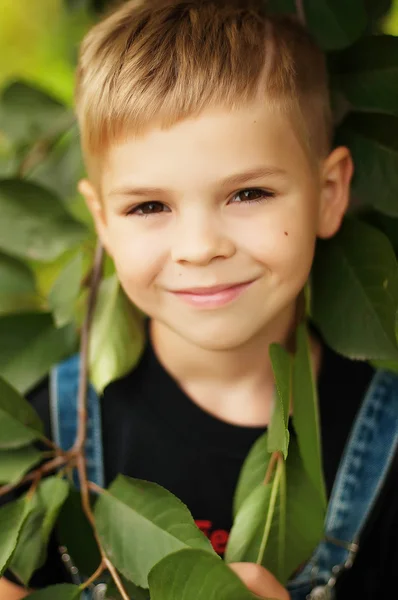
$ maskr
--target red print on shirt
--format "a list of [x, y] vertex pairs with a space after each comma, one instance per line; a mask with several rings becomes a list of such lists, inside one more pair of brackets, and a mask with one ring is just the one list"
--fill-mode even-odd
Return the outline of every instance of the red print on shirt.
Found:
[[205, 535], [210, 541], [215, 552], [221, 556], [224, 554], [229, 535], [228, 531], [222, 529], [218, 529], [212, 530], [213, 523], [209, 520], [194, 520], [197, 526]]

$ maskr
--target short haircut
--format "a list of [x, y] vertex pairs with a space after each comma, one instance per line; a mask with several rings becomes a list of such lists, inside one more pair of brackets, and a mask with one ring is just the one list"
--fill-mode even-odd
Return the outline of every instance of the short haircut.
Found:
[[331, 150], [332, 122], [325, 57], [306, 28], [293, 16], [268, 15], [262, 0], [131, 0], [124, 3], [91, 29], [82, 42], [77, 70], [75, 99], [84, 157], [89, 171], [90, 161], [103, 156], [112, 144], [132, 136], [139, 136], [155, 124], [165, 129], [188, 117], [199, 115], [206, 107], [217, 106], [233, 110], [264, 94], [264, 101], [285, 112], [291, 119], [293, 126], [305, 142], [305, 149], [320, 159]]

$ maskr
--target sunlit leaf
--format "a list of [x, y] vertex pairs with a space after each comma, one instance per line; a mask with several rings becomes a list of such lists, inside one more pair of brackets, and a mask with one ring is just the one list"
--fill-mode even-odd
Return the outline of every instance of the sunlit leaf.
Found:
[[312, 272], [313, 318], [328, 345], [341, 354], [349, 358], [358, 359], [396, 360], [398, 356], [397, 344], [395, 334], [396, 312], [398, 303], [398, 287], [397, 264], [393, 249], [385, 235], [367, 224], [353, 219], [346, 219], [341, 229], [335, 237], [326, 241], [319, 241]]
[[[32, 446], [23, 447], [23, 448], [0, 450], [0, 484], [5, 483], [12, 483], [17, 482], [32, 468], [42, 460], [42, 453]], [[0, 441], [2, 436], [0, 432]]]
[[17, 81], [5, 88], [0, 99], [1, 110], [0, 115], [0, 124], [2, 131], [14, 141], [19, 143], [36, 140], [46, 134], [52, 133], [53, 135], [62, 131], [71, 119], [65, 106], [46, 92], [22, 81]]
[[47, 552], [47, 546], [51, 532], [55, 524], [59, 511], [69, 492], [69, 485], [65, 480], [55, 477], [44, 479], [40, 484], [31, 501], [33, 508], [23, 526], [16, 548], [9, 566], [10, 570], [27, 586], [34, 571], [44, 564]]
[[[266, 533], [266, 543], [262, 557], [262, 564], [273, 573], [284, 584], [299, 565], [309, 558], [322, 537], [325, 508], [318, 491], [313, 485], [303, 465], [296, 438], [292, 435], [290, 441], [289, 453], [286, 462], [286, 480], [281, 472], [279, 476], [278, 489], [274, 507], [270, 507], [272, 488], [275, 479], [265, 486], [263, 482], [265, 477], [265, 467], [258, 484], [244, 500], [235, 518], [226, 549], [225, 558], [228, 562], [256, 562]], [[271, 524], [266, 520], [271, 516]], [[266, 450], [265, 440], [262, 449]], [[267, 458], [264, 454], [264, 465]]]
[[124, 375], [135, 365], [141, 354], [143, 348], [144, 338], [142, 319], [138, 312], [127, 298], [121, 287], [116, 274], [102, 281], [98, 297], [91, 330], [89, 364], [90, 362], [90, 379], [97, 391], [101, 392], [108, 383]]
[[305, 324], [300, 324], [297, 330], [296, 339], [296, 351], [294, 359], [293, 380], [293, 420], [303, 464], [314, 487], [318, 492], [323, 501], [325, 508], [327, 500], [322, 461], [318, 398], [317, 387], [313, 371], [311, 357], [311, 350], [307, 330]]
[[276, 391], [274, 397], [274, 409], [268, 429], [268, 452], [282, 451], [285, 459], [288, 453], [289, 437], [289, 432], [288, 428], [290, 404], [291, 397], [292, 371], [293, 364], [291, 355], [281, 346], [277, 344], [271, 344], [269, 349], [276, 385]]
[[0, 252], [0, 315], [31, 311], [37, 311], [45, 308], [45, 302], [37, 293], [34, 274], [30, 268], [21, 261]]
[[[123, 586], [130, 598], [134, 600], [150, 600], [149, 591], [145, 589], [139, 587], [122, 577]], [[112, 580], [107, 587], [106, 598], [112, 600], [122, 600], [122, 597], [115, 584]]]
[[167, 556], [153, 567], [149, 575], [149, 583], [151, 600], [253, 600], [258, 597], [251, 593], [232, 570], [218, 557], [200, 550], [189, 549], [176, 552]]
[[172, 494], [157, 484], [119, 475], [107, 491], [98, 498], [95, 509], [95, 516], [97, 528], [102, 543], [108, 555], [118, 570], [126, 577], [142, 588], [148, 587], [147, 576], [152, 567], [166, 555], [183, 548], [190, 547], [202, 549], [212, 553], [214, 552], [209, 541], [198, 528], [186, 506]]
[[233, 509], [233, 514], [235, 518], [243, 503], [246, 499], [253, 491], [257, 486], [264, 482], [265, 475], [268, 467], [271, 455], [268, 450], [268, 433], [266, 432], [259, 437], [253, 445], [243, 464], [239, 477], [234, 496]]
[[0, 180], [0, 210], [1, 214], [0, 227], [0, 250], [20, 258], [29, 258], [44, 261], [52, 261], [68, 249], [82, 242], [87, 235], [87, 229], [68, 212], [63, 204], [53, 193], [30, 182], [15, 179], [15, 180]]
[[43, 425], [38, 415], [31, 405], [6, 380], [0, 377], [0, 448], [4, 449], [19, 448], [28, 444], [32, 441], [43, 437]]
[[62, 271], [52, 288], [49, 295], [49, 302], [54, 314], [54, 319], [57, 327], [61, 327], [74, 320], [74, 307], [79, 293], [82, 275], [83, 261], [81, 252], [78, 252], [66, 266]]
[[371, 206], [380, 211], [392, 216], [398, 216], [398, 117], [385, 114], [369, 113], [365, 114], [357, 113], [351, 113], [343, 122], [337, 132], [336, 143], [348, 146], [353, 156], [355, 167], [353, 182], [353, 190], [356, 197], [362, 204]]
[[84, 168], [80, 144], [80, 138], [76, 126], [74, 126], [64, 135], [58, 140], [52, 149], [28, 174], [28, 179], [52, 191], [66, 200], [70, 200], [77, 195], [77, 186], [79, 179], [84, 176]]
[[362, 0], [350, 0], [350, 3], [345, 0], [334, 0], [331, 2], [328, 0], [303, 0], [303, 5], [305, 16], [307, 26], [316, 39], [319, 45], [325, 50], [333, 50], [346, 47], [353, 43], [364, 32], [367, 22], [367, 17]]
[[0, 577], [7, 568], [14, 554], [21, 531], [24, 524], [29, 515], [31, 508], [31, 503], [22, 498], [0, 507]]
[[77, 339], [77, 332], [72, 324], [59, 329], [54, 326], [52, 316], [48, 314], [28, 314], [24, 314], [7, 316], [0, 318], [0, 372], [19, 392], [25, 393], [43, 378], [49, 371], [52, 366], [73, 353], [76, 349]]

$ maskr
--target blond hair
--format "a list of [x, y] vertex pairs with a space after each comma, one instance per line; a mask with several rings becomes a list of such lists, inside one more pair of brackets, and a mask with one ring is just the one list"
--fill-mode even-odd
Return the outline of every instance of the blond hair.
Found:
[[252, 100], [261, 92], [265, 100], [293, 117], [293, 123], [305, 138], [306, 148], [318, 157], [326, 155], [330, 149], [332, 129], [326, 65], [323, 54], [304, 27], [293, 17], [267, 15], [261, 2], [256, 0], [130, 0], [92, 28], [82, 42], [76, 80], [76, 110], [80, 128], [83, 151], [87, 167], [91, 159], [102, 157], [109, 146], [125, 137], [142, 135], [152, 125], [167, 128], [188, 117], [197, 115], [208, 106], [220, 106], [233, 110]]

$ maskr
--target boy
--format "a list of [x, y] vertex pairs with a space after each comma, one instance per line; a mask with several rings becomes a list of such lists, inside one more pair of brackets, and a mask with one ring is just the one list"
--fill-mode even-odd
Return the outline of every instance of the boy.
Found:
[[[78, 185], [93, 216], [99, 237], [114, 262], [120, 282], [130, 300], [148, 315], [146, 349], [137, 368], [105, 389], [102, 407], [106, 479], [108, 484], [118, 472], [160, 483], [183, 500], [221, 555], [231, 526], [232, 495], [245, 455], [269, 422], [274, 384], [267, 346], [274, 341], [291, 348], [302, 291], [310, 273], [317, 238], [329, 238], [338, 231], [347, 208], [353, 164], [347, 147], [331, 148], [332, 129], [324, 58], [304, 29], [292, 19], [268, 18], [256, 4], [209, 1], [141, 2], [133, 0], [92, 29], [83, 43], [78, 70], [76, 101], [88, 179]], [[367, 364], [348, 361], [330, 350], [314, 329], [311, 338], [314, 369], [318, 380], [325, 475], [329, 494], [354, 417], [374, 373]], [[398, 558], [397, 525], [398, 495], [391, 472], [365, 533], [355, 564], [337, 583], [337, 599], [388, 597], [385, 591], [398, 581], [394, 562]], [[238, 564], [231, 567], [259, 597], [289, 598], [289, 594], [262, 566]], [[48, 422], [48, 380], [30, 394], [33, 403]], [[37, 587], [65, 578], [48, 564], [30, 582]], [[13, 583], [0, 581], [0, 596], [6, 600], [22, 597]]]

